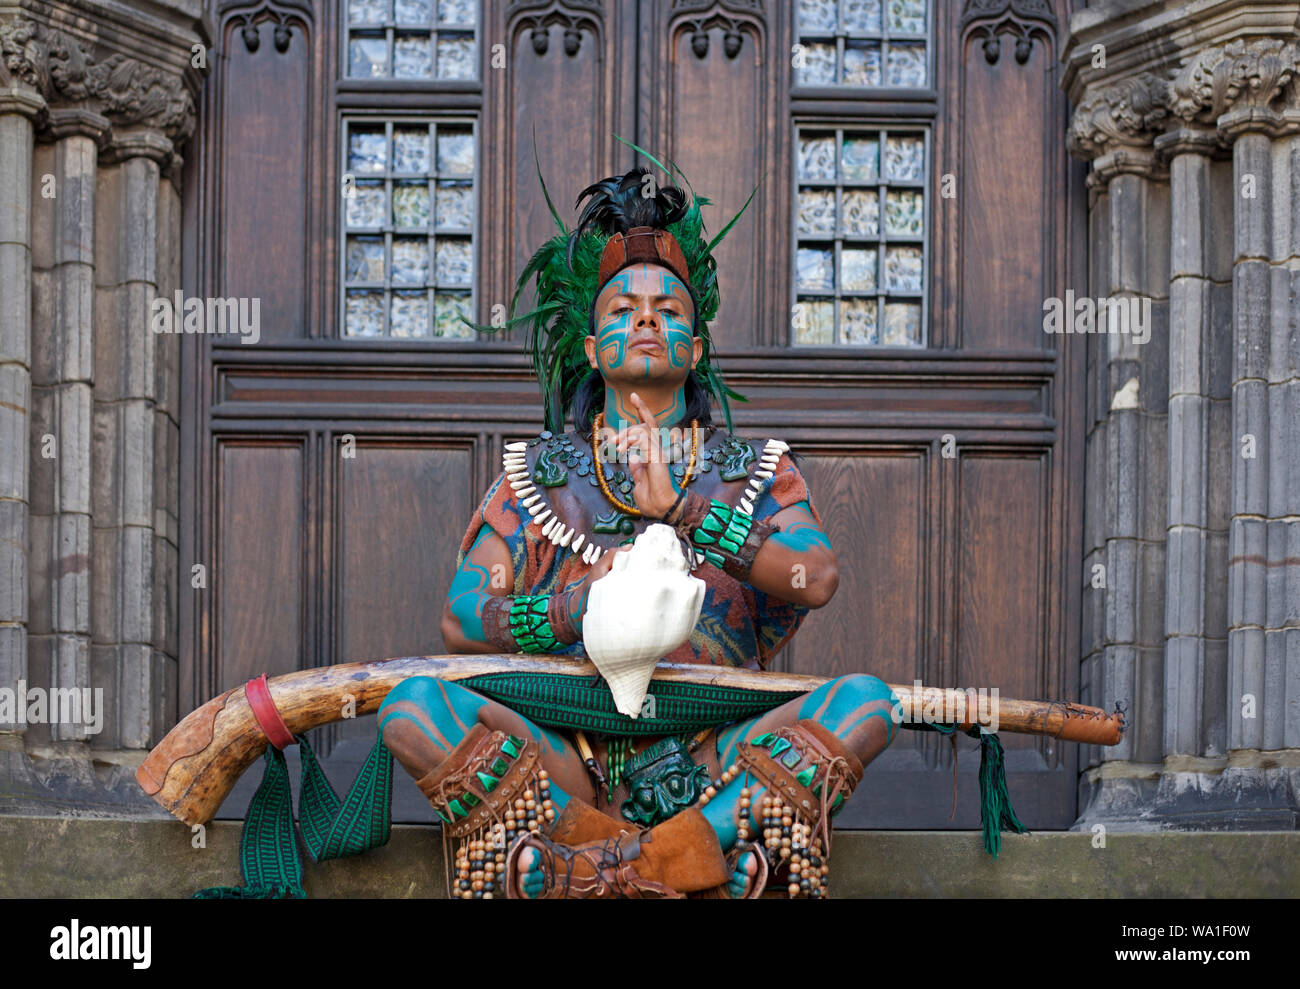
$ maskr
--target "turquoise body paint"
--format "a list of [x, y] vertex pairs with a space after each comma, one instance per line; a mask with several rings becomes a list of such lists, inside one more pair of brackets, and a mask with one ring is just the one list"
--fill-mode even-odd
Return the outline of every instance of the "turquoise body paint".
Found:
[[462, 633], [465, 637], [481, 642], [486, 641], [481, 621], [481, 609], [487, 594], [486, 590], [490, 585], [490, 575], [487, 569], [471, 560], [472, 552], [494, 532], [486, 524], [481, 527], [473, 545], [453, 579], [449, 592], [450, 609], [460, 624]]
[[[394, 719], [401, 718], [416, 726], [432, 743], [445, 753], [450, 752], [465, 736], [470, 728], [479, 721], [480, 712], [490, 701], [471, 689], [431, 677], [413, 677], [401, 682], [389, 692], [378, 713], [379, 730], [381, 737], [386, 725]], [[519, 715], [527, 736], [539, 744], [544, 759], [548, 756], [558, 757], [566, 753], [562, 736], [536, 725]], [[551, 797], [558, 814], [571, 798], [552, 780], [550, 784]], [[427, 723], [407, 711], [395, 708], [400, 703], [416, 708], [427, 719]]]
[[808, 501], [802, 500], [786, 510], [801, 509], [807, 516], [807, 521], [783, 521], [781, 531], [773, 534], [768, 538], [794, 552], [805, 552], [815, 547], [821, 547], [829, 550], [833, 548], [828, 537], [817, 525], [813, 519]]

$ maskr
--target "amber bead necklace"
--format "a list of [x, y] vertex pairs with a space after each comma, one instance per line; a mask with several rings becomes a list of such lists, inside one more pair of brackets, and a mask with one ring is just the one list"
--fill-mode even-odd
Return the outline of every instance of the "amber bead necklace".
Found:
[[[623, 512], [635, 518], [639, 518], [643, 515], [639, 509], [622, 501], [612, 492], [605, 475], [601, 458], [598, 439], [604, 427], [603, 411], [597, 413], [593, 424], [592, 441], [593, 464], [598, 485], [606, 498]], [[680, 486], [683, 491], [694, 478], [698, 451], [699, 439], [698, 419], [693, 419], [691, 423], [691, 449], [689, 461]]]

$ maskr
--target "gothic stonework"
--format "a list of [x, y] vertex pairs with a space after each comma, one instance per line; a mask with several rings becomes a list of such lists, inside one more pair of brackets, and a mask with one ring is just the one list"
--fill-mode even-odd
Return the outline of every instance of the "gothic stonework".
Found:
[[67, 35], [25, 19], [14, 19], [0, 25], [0, 52], [3, 56], [0, 84], [11, 86], [20, 83], [39, 92], [50, 106], [69, 103], [83, 104], [118, 125], [144, 125], [162, 131], [179, 146], [193, 134], [196, 116], [193, 98], [181, 77], [117, 53], [103, 55], [87, 51], [81, 42]]
[[1148, 71], [1095, 90], [1076, 109], [1070, 127], [1069, 150], [1078, 157], [1092, 159], [1119, 147], [1138, 147], [1151, 145], [1175, 117], [1185, 122], [1233, 127], [1245, 122], [1272, 130], [1299, 127], [1296, 81], [1300, 71], [1300, 48], [1294, 42], [1265, 38], [1247, 42], [1242, 39], [1194, 54], [1166, 80]]
[[1294, 43], [1276, 39], [1257, 39], [1247, 43], [1240, 39], [1225, 46], [1198, 53], [1174, 76], [1170, 91], [1170, 110], [1186, 121], [1216, 122], [1226, 114], [1246, 111], [1257, 120], [1262, 115], [1277, 116], [1272, 104], [1283, 101], [1295, 104], [1295, 79], [1300, 62], [1300, 48]]
[[1139, 147], [1150, 144], [1158, 130], [1158, 125], [1168, 118], [1168, 83], [1152, 74], [1145, 73], [1113, 84], [1098, 91], [1078, 107], [1072, 118], [1068, 138], [1068, 149], [1079, 158], [1092, 159], [1122, 146]]

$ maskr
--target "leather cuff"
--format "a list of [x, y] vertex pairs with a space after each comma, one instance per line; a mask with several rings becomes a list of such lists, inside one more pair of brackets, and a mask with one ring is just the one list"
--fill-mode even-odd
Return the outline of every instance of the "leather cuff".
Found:
[[680, 537], [691, 543], [694, 530], [699, 526], [710, 510], [710, 500], [695, 492], [690, 492], [686, 497], [677, 521], [671, 524]]
[[509, 621], [512, 598], [505, 596], [492, 596], [483, 605], [480, 616], [485, 641], [502, 653], [516, 653], [521, 651], [511, 630]]
[[567, 591], [553, 594], [548, 602], [548, 620], [553, 634], [557, 642], [567, 645], [578, 641], [580, 637], [571, 619], [570, 608], [573, 592]]

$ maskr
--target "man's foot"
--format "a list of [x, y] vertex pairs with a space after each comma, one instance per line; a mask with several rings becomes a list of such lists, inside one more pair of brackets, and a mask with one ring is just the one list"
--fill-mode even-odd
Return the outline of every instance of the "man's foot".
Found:
[[727, 884], [728, 891], [733, 899], [745, 898], [753, 885], [757, 881], [760, 865], [758, 852], [751, 848], [741, 853], [737, 861], [731, 878]]
[[543, 868], [543, 856], [539, 849], [532, 847], [524, 847], [517, 858], [519, 878], [518, 882], [519, 890], [525, 898], [533, 899], [539, 897], [545, 891], [546, 877]]

